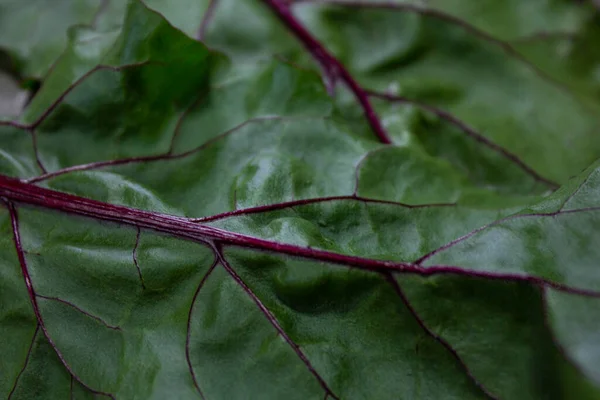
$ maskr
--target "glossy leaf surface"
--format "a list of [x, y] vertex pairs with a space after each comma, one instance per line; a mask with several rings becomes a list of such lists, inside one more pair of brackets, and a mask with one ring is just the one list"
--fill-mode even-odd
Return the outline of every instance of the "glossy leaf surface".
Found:
[[[397, 2], [309, 1], [107, 1], [99, 5], [77, 0], [53, 20], [52, 35], [20, 37], [20, 27], [2, 23], [0, 47], [22, 64], [20, 73], [44, 77], [41, 88], [18, 121], [0, 122], [0, 369], [0, 396], [12, 399], [98, 398], [203, 399], [600, 399], [600, 325], [600, 229], [600, 109], [599, 52], [581, 49], [597, 37], [597, 16], [590, 5], [566, 1], [496, 2]], [[28, 7], [44, 13], [61, 11], [38, 2], [13, 3], [0, 1], [0, 21], [27, 18]], [[557, 35], [574, 35], [557, 58]], [[76, 26], [90, 14], [94, 23]]]

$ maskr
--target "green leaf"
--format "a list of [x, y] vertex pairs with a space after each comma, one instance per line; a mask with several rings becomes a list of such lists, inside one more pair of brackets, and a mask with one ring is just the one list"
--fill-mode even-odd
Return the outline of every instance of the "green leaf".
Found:
[[30, 77], [41, 77], [46, 74], [50, 67], [65, 47], [67, 39], [67, 28], [76, 25], [93, 24], [94, 16], [101, 5], [102, 0], [58, 0], [51, 3], [43, 0], [3, 0], [0, 4], [0, 47], [14, 56], [20, 67], [21, 74]]
[[[481, 137], [503, 148], [544, 177], [552, 181], [563, 183], [596, 160], [600, 145], [596, 133], [600, 127], [598, 102], [600, 98], [596, 92], [594, 101], [556, 80], [570, 80], [577, 72], [558, 78], [546, 74], [545, 69], [531, 63], [507, 42], [489, 36], [460, 21], [412, 9], [395, 8], [383, 10], [371, 7], [357, 8], [346, 6], [323, 11], [322, 17], [328, 30], [335, 29], [335, 36], [324, 31], [321, 36], [332, 41], [339, 57], [375, 95], [385, 102], [379, 107], [383, 118], [398, 111], [389, 102], [415, 106], [425, 113], [434, 112], [443, 124], [459, 127], [468, 137]], [[592, 53], [582, 63], [596, 69], [600, 59]], [[443, 135], [438, 127], [423, 135]], [[371, 32], [369, 36], [362, 35], [363, 31]], [[376, 40], [380, 45], [370, 46]]]
[[[597, 74], [600, 57], [593, 46], [598, 18], [588, 6], [566, 1], [496, 2], [443, 1], [417, 2], [289, 1], [111, 1], [92, 5], [80, 0], [53, 7], [41, 2], [0, 3], [0, 46], [20, 61], [19, 73], [43, 78], [42, 85], [18, 121], [0, 121], [0, 355], [0, 396], [12, 399], [98, 398], [189, 399], [600, 399], [598, 320], [600, 307], [600, 230], [600, 103]], [[21, 36], [29, 14], [55, 25], [42, 36]], [[81, 27], [88, 13], [95, 23]]]

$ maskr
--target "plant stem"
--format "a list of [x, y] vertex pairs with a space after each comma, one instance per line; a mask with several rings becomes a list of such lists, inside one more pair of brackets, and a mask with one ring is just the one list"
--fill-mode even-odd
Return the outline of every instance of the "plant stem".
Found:
[[282, 0], [263, 0], [292, 33], [302, 42], [305, 47], [320, 64], [324, 70], [326, 77], [328, 89], [332, 89], [337, 78], [343, 81], [353, 93], [364, 111], [365, 116], [374, 133], [380, 142], [391, 145], [392, 141], [382, 124], [371, 103], [368, 94], [352, 76], [339, 60], [336, 59], [304, 26], [292, 13], [288, 4]]

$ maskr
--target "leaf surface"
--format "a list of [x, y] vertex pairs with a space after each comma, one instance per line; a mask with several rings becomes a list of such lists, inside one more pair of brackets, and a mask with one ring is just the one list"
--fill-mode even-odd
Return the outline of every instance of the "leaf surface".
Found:
[[[600, 186], [599, 97], [596, 91], [598, 54], [580, 50], [597, 35], [589, 8], [564, 1], [473, 5], [465, 1], [419, 3], [415, 2], [284, 1], [134, 1], [91, 6], [95, 24], [70, 28], [68, 42], [50, 35], [24, 44], [10, 37], [1, 46], [45, 73], [41, 50], [54, 64], [20, 120], [0, 122], [0, 330], [0, 395], [12, 399], [96, 398], [313, 399], [600, 399], [598, 312], [600, 308], [599, 238]], [[557, 41], [538, 39], [547, 28], [576, 35], [571, 49], [549, 66]], [[26, 8], [10, 4], [9, 16], [21, 18]], [[59, 12], [31, 1], [32, 9]], [[87, 2], [70, 2], [84, 11]], [[18, 36], [14, 25], [1, 27]]]

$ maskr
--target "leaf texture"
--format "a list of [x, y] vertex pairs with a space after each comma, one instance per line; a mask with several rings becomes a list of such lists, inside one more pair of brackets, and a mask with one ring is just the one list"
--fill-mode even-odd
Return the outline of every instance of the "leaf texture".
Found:
[[[598, 320], [600, 307], [600, 163], [600, 96], [598, 74], [600, 56], [590, 44], [598, 35], [598, 16], [590, 5], [560, 0], [523, 2], [413, 1], [144, 1], [67, 2], [56, 6], [29, 0], [22, 3], [0, 1], [0, 47], [15, 60], [20, 75], [43, 77], [41, 87], [19, 120], [0, 121], [0, 336], [0, 396], [11, 399], [143, 399], [599, 399], [600, 393]], [[31, 26], [38, 18], [40, 34], [22, 35], [24, 19]]]

